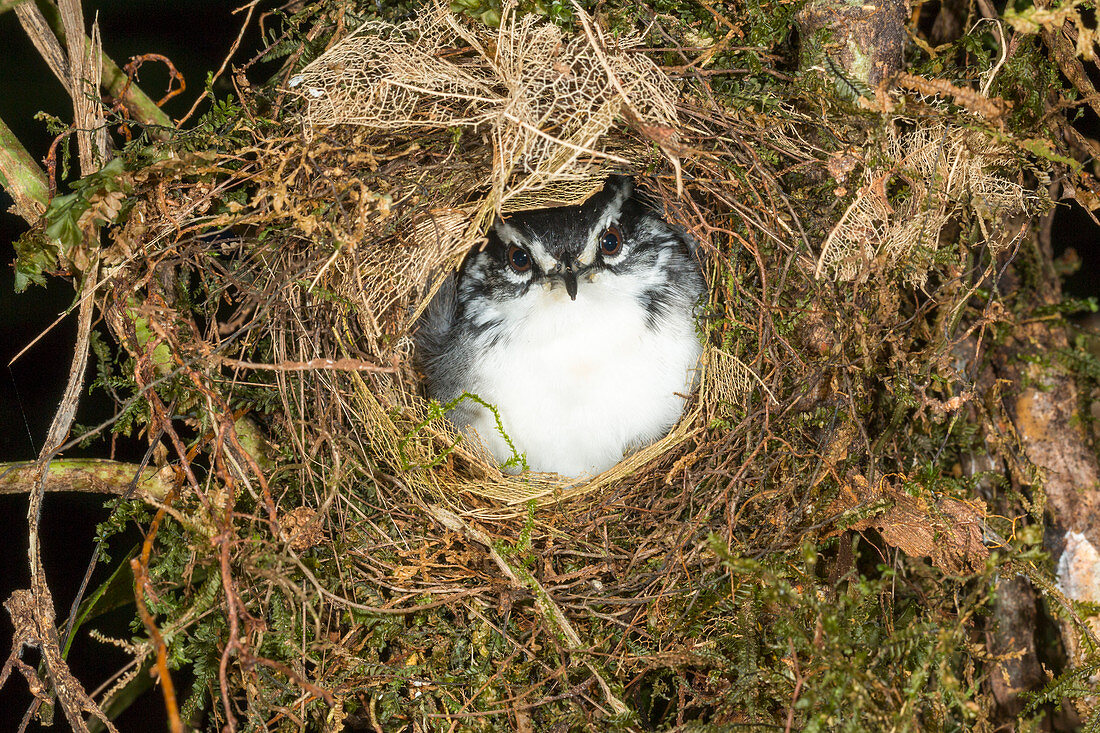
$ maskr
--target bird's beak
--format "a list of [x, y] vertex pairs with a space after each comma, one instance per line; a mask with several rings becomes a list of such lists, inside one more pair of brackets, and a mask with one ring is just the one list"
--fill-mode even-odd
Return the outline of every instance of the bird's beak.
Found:
[[576, 274], [573, 270], [571, 265], [566, 265], [566, 266], [562, 275], [566, 288], [568, 294], [573, 302], [576, 300], [578, 285]]

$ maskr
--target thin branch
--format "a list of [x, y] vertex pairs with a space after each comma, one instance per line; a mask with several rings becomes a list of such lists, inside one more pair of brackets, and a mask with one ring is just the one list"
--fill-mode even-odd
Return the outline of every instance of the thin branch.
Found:
[[50, 69], [69, 93], [73, 93], [70, 84], [70, 70], [64, 49], [52, 30], [49, 23], [39, 7], [35, 2], [26, 2], [19, 5], [15, 8], [17, 18], [28, 37]]
[[157, 513], [149, 528], [139, 557], [130, 560], [135, 586], [135, 600], [139, 616], [150, 636], [150, 640], [156, 651], [155, 671], [159, 681], [168, 717], [169, 728], [172, 733], [183, 733], [184, 727], [179, 715], [179, 709], [173, 681], [168, 667], [167, 656], [167, 645], [146, 603], [146, 595], [153, 595], [148, 575], [148, 566], [154, 540], [167, 511], [162, 507]]
[[[27, 513], [28, 535], [28, 557], [31, 579], [31, 590], [27, 597], [34, 623], [34, 629], [16, 629], [22, 634], [33, 636], [42, 654], [42, 658], [57, 695], [59, 704], [71, 727], [79, 733], [87, 733], [89, 729], [82, 716], [82, 712], [91, 712], [104, 723], [108, 730], [117, 733], [116, 729], [98, 706], [91, 700], [78, 680], [74, 677], [61, 653], [55, 620], [56, 614], [52, 593], [47, 582], [41, 554], [41, 541], [39, 529], [43, 500], [49, 465], [70, 431], [83, 385], [95, 304], [89, 293], [94, 290], [98, 264], [93, 264], [85, 275], [82, 289], [88, 297], [82, 299], [79, 313], [77, 341], [66, 388], [33, 471], [34, 490], [30, 492]], [[37, 698], [32, 705], [32, 710], [42, 703]], [[23, 720], [29, 724], [29, 714]]]
[[285, 372], [294, 371], [318, 371], [322, 370], [370, 372], [381, 373], [396, 373], [398, 369], [397, 365], [383, 366], [362, 360], [349, 358], [332, 359], [326, 358], [319, 358], [306, 361], [290, 361], [273, 364], [259, 363], [234, 359], [222, 356], [219, 360], [225, 365], [241, 369]]
[[[218, 70], [211, 79], [211, 85], [221, 77], [230, 61], [237, 51], [252, 18], [255, 8], [258, 4], [259, 0], [253, 0], [246, 5], [233, 11], [235, 15], [243, 9], [247, 9], [247, 14], [240, 30], [227, 55]], [[189, 110], [180, 120], [180, 124], [185, 123], [195, 112], [199, 105], [207, 95], [205, 92], [197, 98], [192, 106]]]
[[[127, 492], [139, 469], [137, 465], [102, 459], [63, 459], [51, 461], [45, 476], [44, 492], [72, 492], [121, 495]], [[34, 490], [35, 467], [33, 463], [0, 463], [0, 495], [26, 493]], [[172, 487], [171, 476], [162, 469], [148, 467], [140, 472], [135, 494], [136, 498], [162, 500]]]
[[29, 223], [33, 223], [45, 212], [48, 202], [48, 187], [45, 173], [26, 150], [12, 131], [4, 122], [0, 119], [0, 185], [14, 198], [17, 213]]

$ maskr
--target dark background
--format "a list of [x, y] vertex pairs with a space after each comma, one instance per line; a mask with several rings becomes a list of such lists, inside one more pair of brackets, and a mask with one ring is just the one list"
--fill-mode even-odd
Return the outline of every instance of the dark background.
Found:
[[[34, 287], [18, 296], [13, 293], [12, 242], [25, 228], [20, 218], [6, 212], [11, 200], [0, 190], [0, 461], [33, 460], [37, 455], [65, 385], [75, 337], [75, 313], [62, 319], [13, 365], [7, 366], [12, 357], [47, 329], [73, 302], [72, 284], [55, 278], [46, 288]], [[98, 16], [105, 50], [121, 67], [135, 54], [158, 53], [169, 57], [186, 78], [187, 91], [164, 106], [174, 120], [186, 113], [203, 88], [207, 72], [217, 71], [240, 29], [245, 14], [232, 14], [234, 4], [197, 0], [84, 2], [88, 22]], [[70, 120], [72, 103], [22, 31], [13, 11], [0, 14], [0, 69], [0, 115], [37, 160], [43, 161], [53, 138], [33, 115], [42, 110]], [[101, 497], [85, 495], [50, 495], [46, 499], [42, 522], [46, 568], [60, 620], [65, 618], [93, 551], [95, 524], [106, 519]], [[1099, 294], [1100, 231], [1080, 209], [1061, 206], [1056, 217], [1055, 241], [1058, 252], [1073, 246], [1083, 262], [1080, 270], [1066, 281], [1069, 292], [1082, 298]], [[29, 584], [26, 553], [25, 497], [0, 496], [0, 601]], [[91, 691], [128, 659], [120, 650], [80, 635], [69, 657], [74, 673]], [[164, 713], [159, 691], [153, 690], [115, 722], [121, 731], [164, 730]], [[23, 680], [16, 674], [0, 692], [0, 732], [15, 731], [31, 699]], [[96, 425], [110, 416], [113, 409], [102, 393], [83, 396], [77, 422]], [[142, 67], [138, 83], [152, 98], [160, 98], [167, 88], [168, 76], [162, 64], [149, 63]], [[232, 62], [237, 66], [253, 56], [260, 46], [257, 14]], [[108, 634], [129, 639], [130, 608], [96, 624]], [[137, 439], [116, 441], [116, 458], [139, 461], [146, 446]], [[0, 654], [7, 658], [11, 628], [7, 614], [0, 611]], [[136, 528], [112, 546], [117, 557], [142, 539]], [[69, 450], [65, 456], [104, 456], [109, 448], [102, 440], [86, 450]], [[215, 88], [220, 96], [230, 93], [228, 71]], [[96, 588], [107, 576], [107, 568], [99, 567], [89, 587]], [[249, 73], [252, 83], [262, 82], [262, 67]], [[68, 727], [59, 715], [51, 731], [64, 730]], [[34, 667], [39, 657], [30, 650], [24, 657]]]
[[[21, 218], [8, 212], [12, 200], [0, 189], [0, 462], [35, 459], [66, 384], [76, 331], [75, 312], [62, 319], [13, 365], [7, 363], [45, 330], [74, 302], [73, 284], [53, 277], [46, 288], [33, 286], [19, 296], [14, 293], [12, 241], [26, 229]], [[105, 52], [121, 67], [137, 54], [156, 53], [169, 57], [185, 78], [188, 89], [163, 107], [174, 120], [183, 116], [203, 90], [207, 75], [221, 66], [243, 24], [245, 13], [232, 14], [238, 3], [195, 0], [125, 1], [83, 0], [87, 25], [98, 17]], [[53, 137], [34, 115], [43, 110], [64, 120], [72, 120], [71, 100], [24, 34], [13, 11], [0, 14], [0, 116], [37, 161], [44, 161]], [[100, 496], [70, 494], [46, 496], [41, 526], [47, 577], [54, 594], [59, 622], [65, 619], [93, 552], [96, 524], [108, 518]], [[0, 495], [0, 603], [14, 590], [29, 587], [25, 497]], [[69, 659], [74, 673], [90, 691], [127, 662], [127, 656], [119, 649], [78, 635]], [[115, 722], [122, 732], [165, 730], [165, 717], [159, 689], [154, 689]], [[16, 730], [31, 700], [25, 681], [16, 672], [0, 692], [0, 733]], [[261, 46], [257, 20], [268, 3], [258, 8], [239, 50], [215, 89], [220, 96], [229, 95], [231, 70], [252, 58]], [[112, 416], [112, 406], [101, 391], [88, 396], [86, 389], [75, 421], [92, 426]], [[167, 91], [168, 74], [163, 64], [148, 61], [139, 71], [138, 85], [155, 100]], [[111, 636], [128, 638], [132, 607], [107, 616], [95, 625]], [[139, 461], [144, 453], [144, 440], [117, 440], [115, 447], [117, 459]], [[0, 659], [8, 656], [12, 628], [8, 614], [0, 608]], [[101, 440], [85, 450], [67, 450], [65, 457], [104, 457], [111, 447]], [[142, 539], [136, 528], [111, 545], [117, 558]], [[28, 730], [64, 731], [69, 728], [59, 710], [52, 729], [32, 724]], [[89, 587], [93, 590], [108, 577], [108, 568], [98, 567]], [[40, 661], [37, 652], [28, 650], [23, 657], [33, 667]], [[262, 68], [249, 73], [252, 82], [264, 82]], [[94, 374], [94, 357], [90, 360], [85, 389]]]

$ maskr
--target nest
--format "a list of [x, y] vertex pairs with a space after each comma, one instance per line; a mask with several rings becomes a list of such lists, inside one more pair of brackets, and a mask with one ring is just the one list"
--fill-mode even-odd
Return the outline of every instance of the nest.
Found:
[[[415, 183], [387, 177], [385, 193], [363, 192], [366, 199], [420, 210], [396, 228], [395, 235], [355, 231], [347, 244], [352, 256], [332, 255], [332, 273], [317, 273], [313, 281], [353, 302], [363, 337], [355, 344], [381, 362], [411, 363], [409, 329], [430, 298], [440, 274], [452, 271], [483, 236], [488, 222], [500, 212], [579, 203], [600, 187], [610, 171], [667, 167], [678, 163], [677, 89], [647, 56], [630, 52], [638, 39], [628, 37], [611, 44], [585, 19], [586, 32], [569, 41], [555, 25], [507, 10], [497, 31], [473, 27], [440, 5], [403, 25], [368, 22], [290, 79], [290, 87], [302, 100], [301, 120], [309, 142], [341, 129], [362, 129], [365, 141], [436, 135], [466, 129], [486, 142], [461, 149], [462, 162], [425, 164]], [[365, 455], [383, 457], [388, 466], [401, 466], [412, 489], [426, 496], [476, 496], [492, 500], [492, 513], [530, 501], [555, 502], [618, 484], [676, 448], [699, 429], [704, 403], [697, 403], [671, 434], [590, 481], [570, 482], [553, 475], [505, 475], [481, 446], [459, 439], [441, 418], [441, 409], [424, 400], [419, 376], [404, 368], [398, 375], [369, 377], [362, 391], [336, 386], [349, 409], [345, 425], [363, 426]], [[716, 351], [703, 361], [703, 395], [748, 383], [752, 368]], [[377, 220], [377, 212], [359, 209], [356, 221]], [[300, 362], [325, 356], [324, 349], [295, 356]], [[614, 129], [617, 118], [631, 121], [632, 130]], [[394, 420], [395, 407], [407, 418]]]
[[[961, 274], [983, 267], [969, 250], [947, 246], [962, 223], [978, 226], [992, 247], [1012, 247], [1017, 239], [990, 225], [1035, 214], [1042, 200], [1020, 185], [1027, 158], [973, 125], [957, 126], [932, 106], [918, 119], [892, 118], [887, 133], [803, 116], [790, 104], [739, 111], [660, 69], [627, 35], [614, 40], [582, 13], [572, 34], [508, 7], [494, 30], [436, 7], [405, 23], [367, 22], [287, 80], [278, 127], [249, 126], [239, 146], [213, 155], [182, 152], [144, 168], [128, 223], [116, 232], [109, 314], [137, 362], [138, 387], [154, 404], [150, 415], [183, 414], [209, 456], [209, 480], [187, 480], [175, 510], [195, 532], [193, 564], [219, 567], [241, 613], [268, 623], [237, 632], [240, 643], [292, 661], [257, 672], [256, 659], [232, 669], [251, 716], [293, 705], [299, 716], [322, 715], [319, 688], [330, 691], [328, 714], [407, 722], [410, 709], [441, 717], [473, 707], [529, 725], [534, 708], [492, 702], [522, 693], [546, 706], [575, 705], [579, 716], [626, 712], [622, 697], [668, 673], [682, 682], [680, 710], [708, 709], [714, 720], [737, 720], [745, 702], [721, 703], [723, 663], [750, 641], [744, 630], [759, 622], [732, 601], [751, 597], [756, 610], [791, 601], [806, 614], [847, 613], [818, 594], [798, 594], [789, 575], [742, 558], [797, 557], [805, 541], [833, 542], [847, 527], [878, 527], [911, 554], [947, 558], [952, 572], [979, 572], [989, 555], [970, 531], [927, 531], [981, 521], [981, 507], [920, 492], [912, 457], [941, 440], [960, 371], [950, 357], [976, 321]], [[444, 275], [455, 268], [497, 212], [582, 201], [610, 171], [630, 171], [699, 242], [709, 285], [701, 386], [671, 433], [588, 482], [534, 474], [509, 475], [450, 430], [412, 367], [410, 330]], [[848, 669], [855, 676], [904, 669], [918, 646], [882, 647], [882, 667]], [[916, 411], [915, 446], [890, 443], [896, 402]], [[882, 713], [881, 684], [866, 684], [853, 704], [869, 720]], [[271, 692], [264, 674], [291, 680], [306, 696]], [[965, 648], [964, 638], [926, 633], [946, 655]], [[201, 537], [237, 537], [224, 555]], [[961, 321], [962, 336], [920, 324]], [[763, 695], [791, 696], [778, 676]], [[215, 663], [195, 687], [214, 689]], [[863, 140], [862, 147], [826, 147], [829, 140]], [[730, 602], [707, 598], [732, 582]], [[897, 498], [905, 522], [881, 507]], [[919, 304], [913, 282], [936, 292]], [[580, 668], [563, 660], [586, 648]], [[730, 646], [719, 654], [701, 636]], [[232, 140], [237, 122], [217, 132]], [[486, 652], [488, 635], [504, 645]]]

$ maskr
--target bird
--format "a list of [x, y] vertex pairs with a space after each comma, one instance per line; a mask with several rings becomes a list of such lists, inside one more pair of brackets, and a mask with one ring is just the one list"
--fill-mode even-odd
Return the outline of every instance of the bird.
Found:
[[664, 436], [679, 419], [696, 384], [702, 344], [696, 316], [706, 287], [695, 241], [683, 227], [665, 221], [653, 200], [637, 189], [631, 175], [611, 175], [600, 190], [580, 204], [515, 212], [497, 217], [480, 244], [471, 249], [456, 272], [446, 277], [415, 326], [414, 338], [417, 360], [430, 396], [449, 408], [446, 419], [469, 437], [476, 436], [505, 470], [515, 474], [525, 469], [578, 478], [596, 476], [629, 454]]

